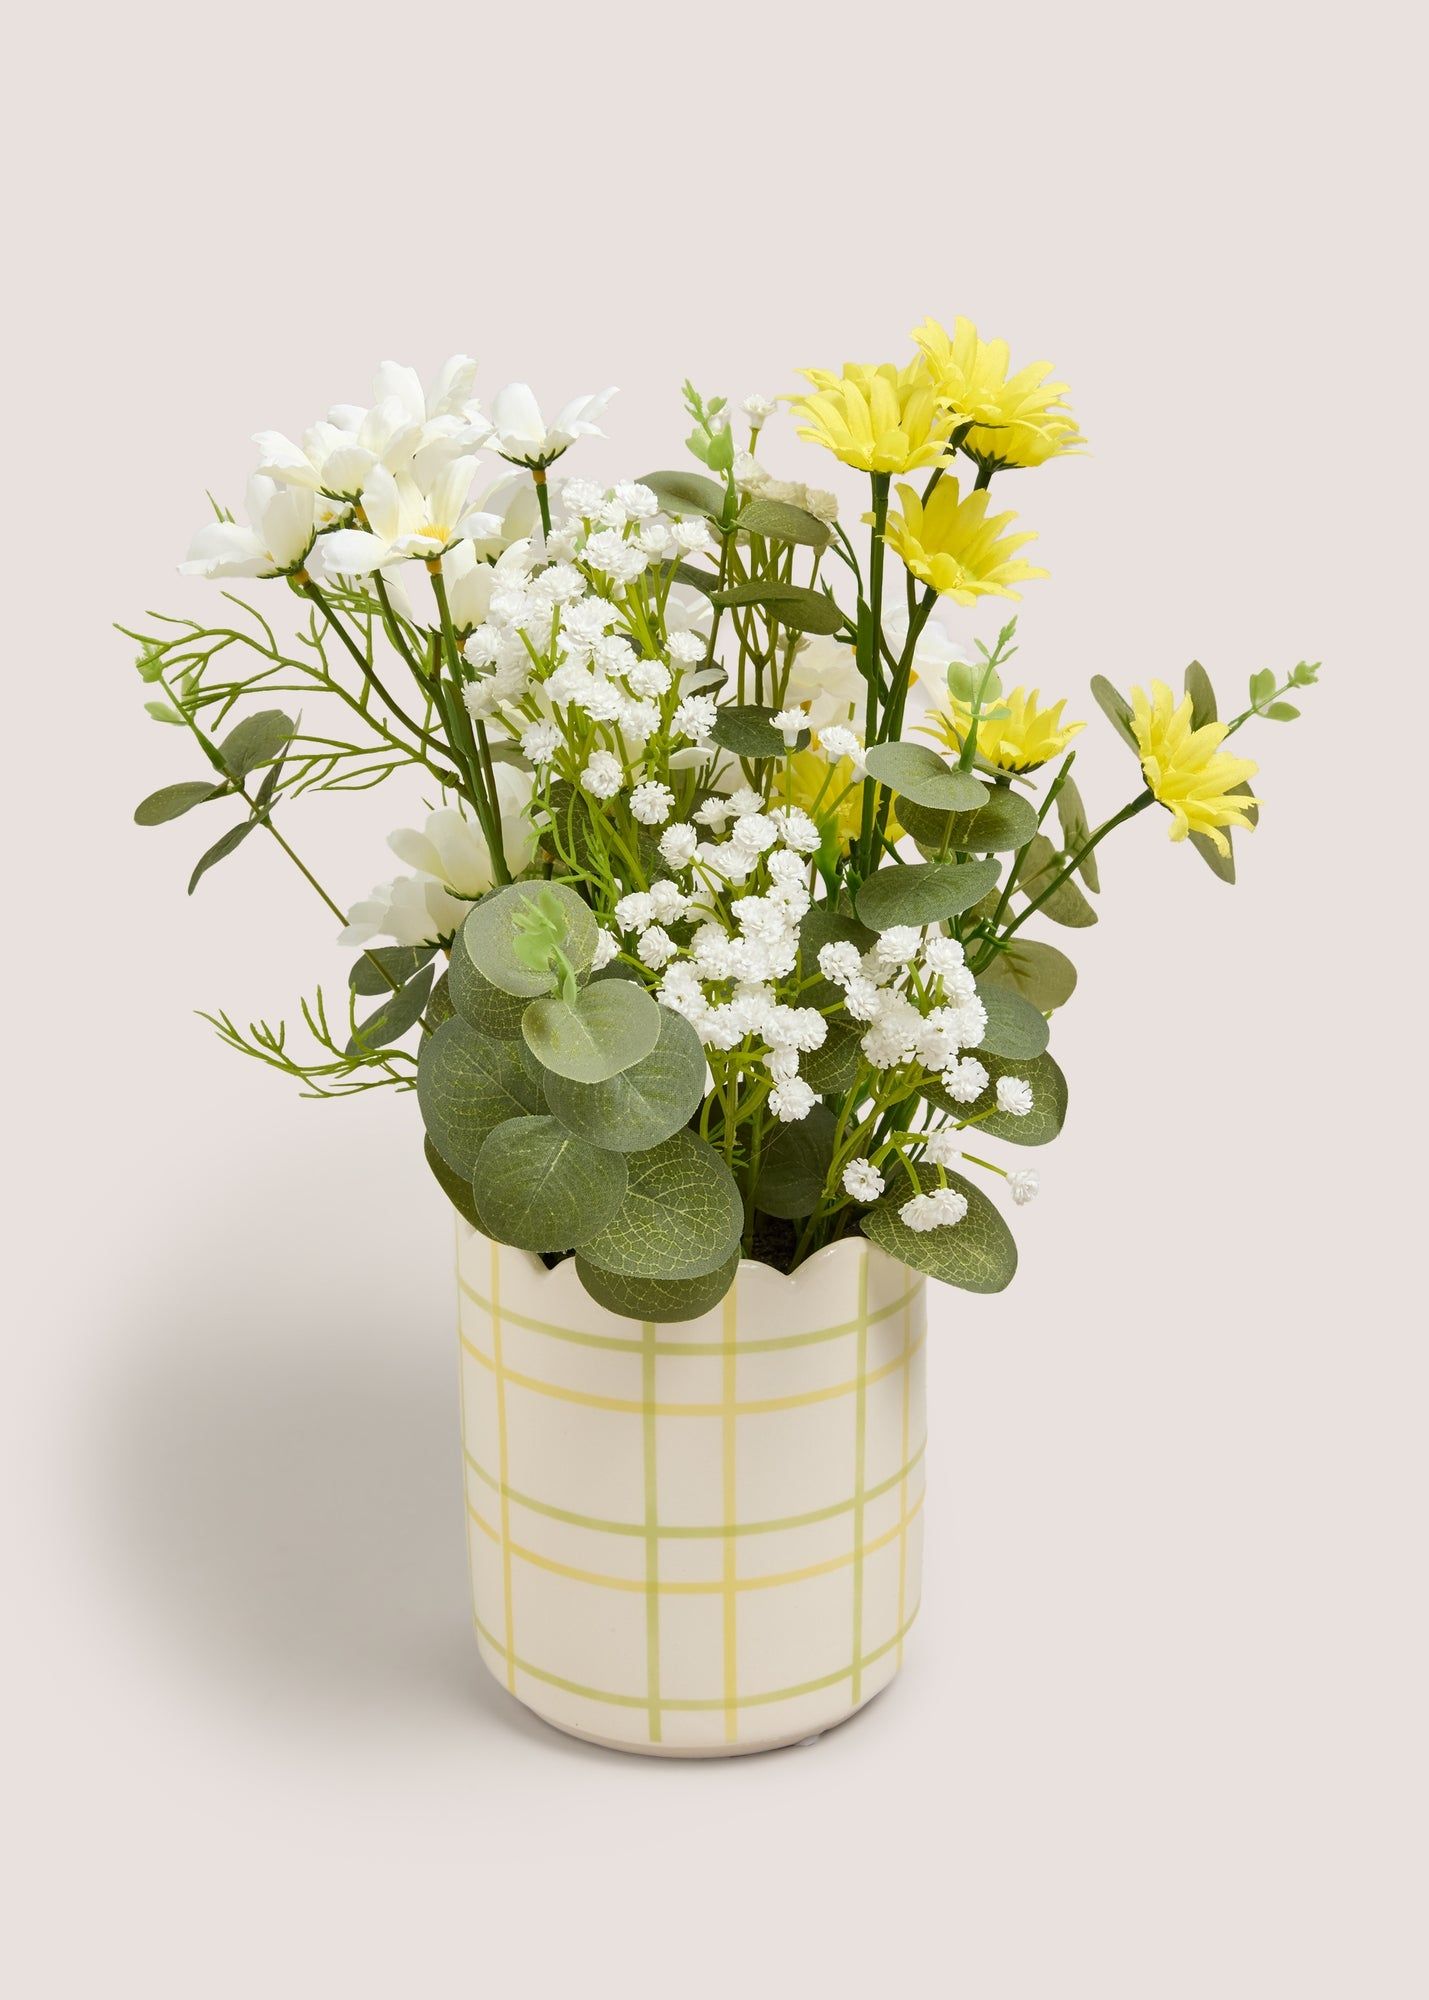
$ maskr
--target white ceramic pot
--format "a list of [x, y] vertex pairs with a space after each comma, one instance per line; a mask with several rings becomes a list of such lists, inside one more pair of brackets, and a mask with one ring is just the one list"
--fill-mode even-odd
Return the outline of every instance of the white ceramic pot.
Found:
[[847, 1719], [893, 1678], [919, 1605], [924, 1436], [925, 1282], [860, 1238], [829, 1246], [790, 1277], [746, 1260], [727, 1298], [703, 1318], [680, 1324], [642, 1324], [604, 1311], [581, 1287], [571, 1260], [548, 1270], [537, 1257], [490, 1241], [458, 1221], [461, 1381], [469, 1545], [478, 1646], [488, 1668], [520, 1700], [559, 1729], [614, 1748], [675, 1757], [737, 1754], [795, 1743]]

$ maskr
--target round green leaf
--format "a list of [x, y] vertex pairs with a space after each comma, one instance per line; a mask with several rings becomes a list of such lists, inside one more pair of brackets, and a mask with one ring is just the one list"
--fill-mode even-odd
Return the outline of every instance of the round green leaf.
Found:
[[726, 1261], [707, 1274], [691, 1279], [642, 1278], [614, 1273], [594, 1265], [579, 1251], [574, 1258], [577, 1274], [586, 1291], [607, 1310], [635, 1320], [664, 1323], [696, 1319], [722, 1301], [739, 1268], [741, 1251], [737, 1248]]
[[896, 1194], [887, 1196], [864, 1214], [862, 1228], [868, 1239], [913, 1270], [960, 1288], [979, 1293], [999, 1292], [1009, 1284], [1017, 1268], [1017, 1245], [1001, 1214], [980, 1188], [957, 1174], [948, 1173], [948, 1184], [964, 1195], [969, 1207], [960, 1223], [919, 1233], [901, 1221], [898, 1210], [912, 1191], [904, 1180]]
[[978, 811], [988, 800], [988, 787], [969, 773], [954, 768], [930, 746], [901, 741], [874, 744], [867, 752], [865, 762], [868, 774], [913, 803], [944, 813]]
[[436, 981], [432, 989], [425, 1012], [425, 1019], [429, 1031], [433, 1031], [446, 1020], [452, 1017], [454, 1010], [451, 998], [449, 975], [444, 972]]
[[[1049, 1053], [1023, 1062], [997, 1056], [983, 1047], [974, 1052], [989, 1074], [989, 1088], [983, 1099], [972, 1105], [958, 1105], [937, 1084], [928, 1084], [919, 1091], [931, 1104], [961, 1120], [973, 1115], [978, 1120], [968, 1136], [989, 1134], [1007, 1142], [1036, 1147], [1056, 1139], [1064, 1125], [1067, 1107], [1067, 1086], [1065, 1076]], [[980, 1105], [995, 1103], [995, 1084], [1004, 1075], [1026, 1080], [1033, 1090], [1033, 1109], [1023, 1117], [996, 1110], [982, 1112]]]
[[522, 1014], [521, 1030], [526, 1044], [543, 1067], [561, 1077], [588, 1084], [602, 1083], [643, 1060], [656, 1046], [661, 1030], [661, 1009], [650, 993], [623, 978], [596, 982], [581, 991], [573, 1005], [561, 998], [533, 999]]
[[466, 1179], [473, 1175], [482, 1145], [495, 1126], [515, 1116], [543, 1111], [540, 1070], [522, 1042], [503, 1042], [483, 1035], [455, 1015], [424, 1040], [418, 1058], [417, 1098], [427, 1132], [447, 1166]]
[[979, 975], [979, 983], [1010, 987], [1023, 995], [1040, 1013], [1047, 1015], [1069, 1000], [1077, 984], [1077, 973], [1072, 961], [1056, 948], [1040, 941], [1029, 941], [1020, 936], [1009, 940]]
[[1048, 1023], [1038, 1008], [1011, 987], [979, 983], [979, 993], [987, 1013], [987, 1022], [981, 1042], [971, 1053], [980, 1058], [985, 1052], [1018, 1060], [1030, 1059], [1044, 1053], [1049, 1039]]
[[483, 1227], [475, 1205], [474, 1190], [469, 1179], [450, 1168], [435, 1147], [429, 1137], [424, 1137], [424, 1151], [427, 1162], [434, 1176], [459, 1214], [474, 1228], [479, 1230]]
[[743, 1204], [732, 1174], [721, 1156], [695, 1134], [683, 1129], [648, 1151], [627, 1155], [628, 1185], [619, 1210], [609, 1223], [580, 1246], [586, 1261], [618, 1276], [669, 1279], [701, 1278], [725, 1262], [738, 1248], [743, 1222]]
[[601, 1082], [585, 1083], [550, 1072], [543, 1083], [548, 1107], [566, 1127], [594, 1145], [622, 1153], [647, 1150], [686, 1125], [703, 1100], [706, 1074], [705, 1054], [697, 1032], [683, 1016], [661, 1007], [658, 1040], [650, 1053], [622, 1072]]
[[453, 942], [449, 975], [452, 1009], [472, 1026], [482, 1032], [503, 1040], [519, 1039], [521, 1032], [521, 1020], [528, 1000], [493, 984], [474, 966], [465, 943], [463, 931], [459, 931]]
[[967, 863], [930, 862], [905, 865], [891, 864], [877, 871], [861, 885], [854, 902], [859, 919], [874, 930], [882, 931], [896, 925], [924, 925], [963, 913], [977, 903], [998, 880], [999, 868], [994, 860], [983, 860]]
[[[825, 1040], [819, 1048], [801, 1056], [800, 1075], [820, 1095], [839, 1095], [853, 1086], [861, 1058], [860, 1041], [865, 1030], [863, 1025], [849, 1020], [831, 1019], [828, 1024]], [[815, 1002], [806, 995], [802, 1004], [828, 1004]]]
[[1071, 876], [1059, 882], [1057, 878], [1067, 864], [1045, 835], [1038, 833], [1029, 843], [1017, 879], [1017, 887], [1032, 901], [1045, 893], [1053, 882], [1058, 884], [1039, 906], [1038, 913], [1065, 926], [1076, 928], [1089, 927], [1098, 921], [1097, 914]]
[[508, 993], [530, 999], [553, 991], [560, 976], [558, 969], [529, 970], [516, 951], [519, 935], [514, 918], [525, 908], [535, 908], [542, 899], [552, 899], [564, 921], [564, 933], [558, 941], [578, 978], [588, 971], [594, 956], [597, 928], [594, 915], [578, 895], [563, 884], [537, 881], [514, 883], [485, 895], [465, 918], [460, 935], [475, 967], [492, 983]]
[[617, 1211], [626, 1189], [626, 1168], [622, 1156], [600, 1151], [549, 1115], [515, 1117], [496, 1126], [484, 1141], [473, 1176], [478, 1210], [485, 1233], [499, 1241], [536, 1252], [562, 1252], [604, 1226]]
[[801, 1120], [780, 1126], [764, 1154], [754, 1195], [755, 1206], [766, 1214], [785, 1219], [801, 1219], [813, 1213], [825, 1188], [838, 1121], [826, 1107], [816, 1106]]

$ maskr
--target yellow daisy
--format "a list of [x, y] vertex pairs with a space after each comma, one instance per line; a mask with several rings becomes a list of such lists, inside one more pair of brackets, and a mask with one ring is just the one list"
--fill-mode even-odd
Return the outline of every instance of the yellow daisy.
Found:
[[885, 537], [912, 573], [958, 603], [971, 606], [982, 595], [1017, 596], [1012, 584], [1046, 576], [1047, 572], [1015, 557], [1018, 549], [1036, 538], [1034, 533], [1005, 534], [1006, 525], [1017, 517], [1010, 512], [987, 519], [988, 491], [976, 489], [962, 498], [956, 478], [943, 478], [925, 506], [914, 486], [901, 484], [898, 489], [901, 512], [889, 516]]
[[[1010, 771], [1029, 771], [1064, 751], [1071, 739], [1087, 725], [1081, 721], [1062, 723], [1065, 699], [1043, 709], [1038, 706], [1039, 690], [1018, 687], [999, 696], [993, 707], [1010, 711], [1004, 720], [979, 719], [976, 749], [981, 756], [997, 768]], [[955, 753], [960, 752], [971, 721], [971, 707], [947, 694], [943, 705], [934, 708], [921, 730]]]
[[958, 317], [952, 334], [929, 317], [912, 335], [923, 356], [937, 398], [959, 423], [974, 422], [963, 440], [963, 448], [983, 467], [1033, 467], [1052, 457], [1081, 450], [1085, 443], [1071, 414], [1061, 399], [1068, 385], [1046, 381], [1053, 364], [1037, 362], [1008, 379], [1009, 349], [1004, 341], [982, 342], [970, 320]]
[[1219, 751], [1229, 725], [1217, 722], [1193, 727], [1193, 702], [1188, 694], [1177, 704], [1170, 688], [1160, 681], [1152, 681], [1149, 694], [1138, 686], [1131, 689], [1132, 725], [1148, 787], [1172, 815], [1171, 839], [1180, 841], [1192, 832], [1207, 836], [1223, 857], [1231, 851], [1222, 827], [1250, 830], [1254, 824], [1249, 810], [1262, 802], [1234, 788], [1247, 782], [1259, 770], [1256, 762]]
[[840, 376], [821, 370], [802, 371], [815, 386], [812, 394], [792, 399], [792, 409], [805, 420], [797, 435], [830, 450], [842, 462], [872, 473], [899, 473], [942, 462], [953, 419], [941, 405], [923, 367], [915, 362], [900, 370], [890, 363], [874, 367], [848, 363]]
[[[780, 802], [798, 806], [812, 815], [822, 831], [831, 822], [835, 823], [840, 850], [847, 851], [860, 834], [865, 783], [855, 783], [855, 767], [849, 758], [840, 758], [832, 764], [818, 751], [811, 748], [790, 754], [783, 768]], [[901, 831], [894, 816], [889, 817], [888, 836], [896, 839]]]

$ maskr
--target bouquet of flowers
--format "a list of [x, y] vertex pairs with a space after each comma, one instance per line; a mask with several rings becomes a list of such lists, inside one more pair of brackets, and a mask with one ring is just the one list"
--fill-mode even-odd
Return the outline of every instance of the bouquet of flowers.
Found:
[[[195, 576], [278, 580], [294, 626], [235, 596], [225, 622], [173, 619], [134, 633], [151, 715], [193, 739], [204, 773], [146, 797], [135, 816], [147, 826], [202, 808], [242, 812], [196, 863], [189, 889], [258, 830], [284, 848], [358, 951], [341, 1017], [320, 990], [301, 1009], [312, 1050], [299, 1055], [285, 1026], [210, 1017], [225, 1041], [327, 1097], [383, 1087], [416, 1091], [432, 1171], [460, 1213], [489, 1237], [574, 1265], [599, 1303], [640, 1320], [686, 1320], [719, 1301], [744, 1255], [789, 1271], [827, 1244], [858, 1231], [913, 1269], [974, 1291], [999, 1291], [1015, 1273], [1016, 1243], [990, 1188], [1030, 1202], [1038, 1174], [989, 1154], [1051, 1141], [1067, 1115], [1067, 1080], [1049, 1050], [1049, 1020], [1073, 993], [1075, 967], [1033, 924], [1076, 929], [1097, 921], [1098, 849], [1116, 827], [1155, 805], [1225, 883], [1234, 880], [1232, 833], [1256, 826], [1255, 766], [1228, 743], [1251, 718], [1288, 721], [1316, 666], [1253, 676], [1245, 708], [1223, 721], [1204, 669], [1124, 695], [1098, 676], [1090, 691], [1132, 756], [1132, 797], [1094, 822], [1072, 776], [1080, 722], [1012, 677], [1016, 620], [969, 654], [936, 615], [1039, 579], [1012, 513], [992, 511], [992, 482], [1078, 452], [1082, 436], [1047, 363], [1010, 372], [1008, 348], [961, 320], [918, 327], [907, 362], [809, 371], [801, 393], [729, 404], [684, 385], [692, 466], [612, 484], [552, 472], [600, 420], [613, 391], [574, 399], [549, 426], [524, 383], [504, 388], [484, 411], [467, 357], [451, 359], [429, 391], [410, 369], [384, 363], [369, 407], [337, 406], [299, 440], [261, 432], [244, 525], [219, 509], [181, 567]], [[346, 910], [317, 882], [291, 841], [289, 806], [305, 793], [373, 787], [404, 771], [425, 787], [427, 818], [389, 841], [407, 870]], [[800, 437], [864, 477], [867, 510], [845, 523], [834, 493], [772, 475], [765, 437], [783, 402]], [[505, 463], [493, 484], [478, 479], [483, 454]]]

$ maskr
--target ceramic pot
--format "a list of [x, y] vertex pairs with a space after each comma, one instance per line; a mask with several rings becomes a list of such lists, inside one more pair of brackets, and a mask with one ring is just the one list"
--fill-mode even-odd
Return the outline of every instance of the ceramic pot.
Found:
[[491, 1242], [459, 1220], [460, 1374], [470, 1565], [478, 1646], [486, 1666], [516, 1697], [555, 1727], [612, 1748], [669, 1756], [731, 1755], [799, 1742], [850, 1717], [896, 1675], [919, 1604], [925, 1422], [925, 1281], [859, 1238], [826, 1247], [791, 1277], [746, 1260], [725, 1300], [702, 1318], [679, 1324], [640, 1323], [607, 1312], [582, 1289], [570, 1259], [549, 1270], [534, 1255]]

